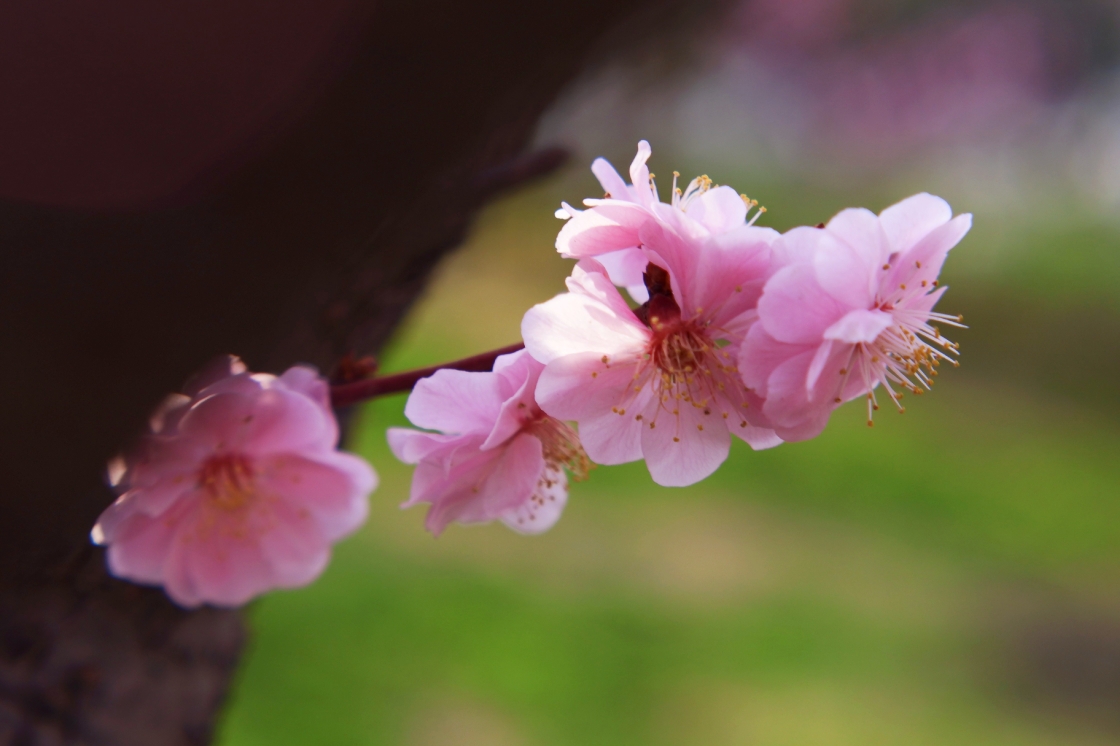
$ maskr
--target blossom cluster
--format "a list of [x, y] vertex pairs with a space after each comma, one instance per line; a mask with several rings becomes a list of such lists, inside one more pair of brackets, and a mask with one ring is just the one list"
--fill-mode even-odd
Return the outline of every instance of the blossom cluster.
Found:
[[[666, 486], [689, 486], [709, 476], [727, 459], [734, 435], [756, 450], [816, 437], [840, 404], [864, 397], [869, 424], [884, 397], [902, 411], [902, 397], [929, 389], [942, 363], [956, 364], [957, 347], [940, 332], [962, 319], [932, 310], [945, 291], [937, 279], [948, 253], [970, 229], [971, 215], [955, 216], [943, 199], [920, 193], [876, 214], [863, 209], [845, 209], [825, 224], [779, 232], [755, 224], [765, 210], [755, 201], [703, 176], [678, 189], [675, 173], [668, 202], [662, 200], [647, 165], [651, 150], [643, 140], [626, 181], [602, 158], [592, 164], [606, 196], [584, 201], [584, 210], [562, 203], [556, 250], [576, 262], [563, 293], [528, 310], [521, 324], [524, 349], [492, 357], [491, 370], [468, 372], [449, 364], [413, 384], [404, 413], [417, 428], [389, 428], [387, 440], [396, 458], [416, 466], [406, 507], [427, 503], [426, 528], [437, 536], [450, 524], [498, 521], [523, 534], [541, 533], [555, 524], [567, 504], [569, 479], [584, 480], [592, 466], [644, 461], [654, 482]], [[116, 576], [161, 586], [181, 605], [237, 605], [270, 588], [300, 586], [318, 576], [328, 560], [331, 544], [363, 523], [377, 476], [363, 460], [337, 450], [339, 436], [326, 381], [310, 368], [296, 366], [279, 377], [249, 373], [232, 357], [205, 372], [160, 408], [140, 444], [110, 468], [118, 498], [93, 529]]]
[[[954, 216], [945, 200], [926, 194], [915, 195], [876, 215], [864, 209], [845, 209], [826, 224], [779, 232], [754, 225], [764, 210], [753, 200], [703, 176], [678, 189], [675, 173], [669, 202], [661, 201], [647, 163], [652, 150], [643, 140], [631, 165], [629, 184], [602, 158], [591, 165], [606, 196], [584, 200], [585, 210], [563, 203], [556, 216], [566, 220], [555, 244], [562, 257], [578, 260], [567, 282], [568, 291], [527, 311], [521, 325], [526, 352], [513, 357], [533, 373], [511, 376], [512, 361], [500, 361], [493, 373], [441, 372], [415, 390], [405, 411], [414, 424], [440, 433], [394, 429], [389, 437], [398, 458], [418, 465], [409, 504], [431, 503], [427, 527], [437, 533], [451, 520], [474, 522], [499, 519], [517, 529], [538, 531], [552, 524], [565, 502], [562, 465], [583, 478], [588, 462], [607, 465], [643, 460], [656, 484], [689, 486], [711, 475], [728, 456], [733, 434], [757, 450], [817, 436], [834, 410], [846, 401], [866, 396], [869, 425], [883, 395], [902, 410], [901, 397], [929, 389], [942, 361], [955, 365], [956, 345], [941, 335], [940, 326], [960, 326], [960, 318], [932, 311], [944, 291], [937, 279], [946, 256], [970, 228], [971, 215]], [[561, 448], [533, 442], [543, 422], [563, 433]], [[509, 519], [513, 509], [544, 517], [517, 525]], [[578, 437], [564, 422], [577, 422]]]

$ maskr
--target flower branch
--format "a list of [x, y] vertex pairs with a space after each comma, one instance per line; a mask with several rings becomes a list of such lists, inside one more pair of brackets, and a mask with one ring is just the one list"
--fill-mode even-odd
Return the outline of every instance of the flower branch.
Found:
[[343, 407], [369, 400], [381, 396], [410, 391], [420, 379], [429, 377], [439, 370], [455, 370], [471, 372], [483, 372], [491, 370], [495, 361], [499, 356], [516, 352], [524, 348], [523, 342], [501, 348], [451, 362], [414, 370], [348, 383], [331, 386], [331, 404], [335, 407]]

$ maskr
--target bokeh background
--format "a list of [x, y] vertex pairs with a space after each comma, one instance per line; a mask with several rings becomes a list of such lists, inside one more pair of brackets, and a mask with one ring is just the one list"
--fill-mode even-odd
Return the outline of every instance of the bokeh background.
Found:
[[961, 364], [900, 416], [884, 407], [869, 430], [857, 403], [839, 410], [821, 438], [756, 454], [739, 445], [716, 476], [687, 490], [656, 487], [640, 464], [599, 469], [575, 487], [562, 522], [543, 537], [521, 537], [500, 526], [453, 527], [437, 540], [422, 531], [422, 509], [400, 512], [411, 474], [388, 453], [384, 428], [403, 423], [403, 396], [378, 401], [361, 411], [351, 446], [371, 459], [383, 477], [366, 528], [342, 545], [323, 579], [305, 590], [270, 595], [251, 610], [254, 639], [218, 737], [222, 746], [329, 746], [738, 745], [1108, 744], [1120, 741], [1120, 77], [1117, 73], [1120, 4], [1103, 0], [1047, 2], [888, 2], [884, 0], [753, 0], [668, 54], [642, 53], [582, 80], [546, 118], [538, 141], [572, 148], [574, 164], [556, 178], [491, 206], [461, 251], [447, 261], [383, 360], [385, 371], [430, 364], [512, 343], [525, 309], [560, 292], [570, 265], [554, 253], [556, 205], [599, 193], [587, 167], [594, 156], [607, 155], [624, 173], [640, 137], [652, 141], [655, 173], [705, 174], [757, 198], [769, 208], [763, 223], [781, 229], [824, 221], [841, 208], [857, 205], [879, 210], [912, 193], [931, 190], [975, 217], [975, 228], [947, 261], [942, 309], [965, 314]]

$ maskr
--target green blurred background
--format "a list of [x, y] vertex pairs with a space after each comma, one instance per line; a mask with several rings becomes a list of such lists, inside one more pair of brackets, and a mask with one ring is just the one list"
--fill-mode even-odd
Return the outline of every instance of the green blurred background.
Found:
[[[437, 540], [423, 532], [423, 509], [400, 511], [412, 475], [385, 447], [384, 428], [403, 423], [403, 396], [381, 400], [362, 410], [352, 447], [372, 460], [382, 478], [366, 527], [342, 544], [322, 580], [304, 590], [272, 594], [251, 608], [253, 640], [220, 732], [222, 746], [752, 745], [1105, 744], [1120, 741], [1120, 221], [1039, 166], [1000, 199], [959, 164], [977, 145], [906, 146], [897, 168], [855, 169], [837, 158], [810, 169], [723, 158], [654, 123], [654, 172], [706, 173], [759, 199], [770, 209], [763, 222], [779, 229], [823, 221], [853, 203], [878, 210], [916, 191], [937, 189], [959, 211], [975, 211], [975, 229], [950, 257], [943, 278], [951, 287], [940, 309], [965, 314], [961, 364], [900, 416], [884, 408], [867, 429], [858, 403], [840, 409], [821, 438], [755, 454], [739, 443], [716, 476], [687, 490], [659, 488], [640, 464], [595, 469], [589, 481], [574, 486], [564, 518], [546, 535], [524, 538], [499, 525], [451, 528]], [[618, 122], [579, 108], [599, 90], [576, 95], [541, 138], [574, 141], [577, 163], [552, 180], [498, 202], [485, 212], [465, 248], [447, 260], [383, 359], [385, 371], [430, 364], [516, 342], [522, 312], [561, 291], [570, 264], [554, 254], [556, 205], [599, 192], [585, 165], [600, 152], [624, 168], [651, 114], [620, 123], [608, 142], [580, 135]], [[713, 77], [711, 71], [690, 77], [658, 100], [680, 98]], [[1021, 163], [1047, 162], [1033, 138], [1013, 151]]]

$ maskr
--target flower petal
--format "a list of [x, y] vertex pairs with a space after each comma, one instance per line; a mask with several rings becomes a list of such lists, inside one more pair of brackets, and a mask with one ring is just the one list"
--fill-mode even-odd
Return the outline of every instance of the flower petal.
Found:
[[952, 209], [945, 200], [927, 193], [919, 193], [883, 210], [880, 216], [880, 221], [893, 253], [906, 252], [930, 232], [952, 219]]
[[283, 501], [277, 501], [271, 505], [271, 525], [258, 541], [259, 552], [270, 569], [271, 578], [269, 587], [294, 588], [306, 585], [320, 576], [328, 564], [330, 557], [330, 542], [323, 534], [321, 525], [306, 510]]
[[258, 485], [263, 494], [281, 497], [285, 502], [303, 511], [314, 520], [324, 538], [333, 542], [353, 532], [364, 523], [368, 515], [368, 496], [376, 487], [377, 475], [364, 459], [345, 453], [333, 453], [314, 460], [299, 455], [287, 454], [272, 457], [261, 464]]
[[929, 288], [938, 277], [949, 251], [959, 243], [971, 228], [972, 218], [971, 214], [963, 214], [946, 223], [939, 226], [921, 238], [905, 253], [898, 256], [891, 272], [883, 278], [879, 293], [884, 300], [899, 297], [913, 297], [913, 291], [921, 287], [924, 281]]
[[638, 203], [647, 208], [651, 208], [658, 200], [651, 183], [649, 170], [646, 164], [651, 154], [651, 147], [645, 139], [638, 142], [637, 153], [630, 167], [630, 172], [633, 194]]
[[494, 448], [508, 440], [524, 427], [525, 423], [539, 415], [540, 409], [535, 400], [535, 392], [538, 379], [545, 366], [536, 360], [525, 349], [512, 354], [500, 357], [495, 363], [494, 372], [504, 383], [503, 389], [507, 390], [517, 386], [507, 396], [495, 418], [494, 424], [486, 440], [482, 445], [482, 449]]
[[613, 355], [643, 349], [650, 331], [641, 324], [606, 277], [598, 274], [585, 272], [577, 265], [568, 283], [573, 290], [529, 309], [522, 321], [522, 334], [526, 347], [534, 358], [546, 364], [559, 357], [584, 352]]
[[605, 270], [608, 276], [615, 285], [625, 287], [633, 299], [641, 304], [650, 298], [645, 287], [643, 275], [648, 264], [648, 259], [645, 253], [635, 248], [600, 255], [596, 257]]
[[881, 268], [889, 254], [886, 238], [875, 215], [865, 209], [847, 209], [833, 218], [821, 234], [821, 241], [813, 258], [818, 282], [824, 290], [849, 308], [868, 308], [873, 305]]
[[675, 412], [662, 407], [651, 422], [655, 426], [642, 429], [642, 452], [653, 481], [663, 486], [689, 486], [709, 476], [727, 459], [730, 447], [730, 435], [724, 421], [718, 417], [706, 416], [700, 408], [681, 401]]
[[893, 318], [891, 314], [880, 310], [853, 310], [824, 331], [824, 339], [838, 341], [852, 344], [873, 342], [879, 335], [893, 324]]
[[637, 386], [641, 391], [632, 390], [640, 383], [633, 380], [637, 360], [620, 360], [606, 364], [594, 353], [582, 353], [556, 359], [545, 368], [538, 383], [536, 396], [538, 403], [545, 412], [561, 420], [574, 420], [578, 422], [580, 440], [589, 457], [598, 464], [627, 463], [641, 458], [641, 432], [646, 424], [634, 418], [643, 412], [651, 395], [648, 386]]
[[767, 397], [769, 378], [776, 368], [788, 360], [816, 348], [811, 343], [793, 344], [779, 341], [770, 335], [761, 324], [755, 324], [748, 332], [745, 340], [739, 351], [738, 368], [745, 385], [762, 397]]
[[501, 383], [498, 377], [457, 370], [443, 369], [417, 382], [405, 405], [405, 414], [415, 426], [450, 433], [488, 433], [493, 426], [494, 420], [502, 404]]
[[690, 201], [687, 208], [687, 216], [698, 222], [713, 234], [721, 234], [745, 226], [747, 207], [741, 196], [730, 186], [720, 186], [711, 189], [697, 196]]
[[537, 489], [530, 499], [515, 508], [503, 512], [499, 517], [504, 524], [519, 533], [532, 535], [542, 533], [548, 530], [559, 520], [568, 499], [568, 479], [563, 470], [546, 466]]
[[433, 502], [426, 519], [426, 527], [436, 536], [452, 521], [467, 523], [487, 522], [520, 505], [534, 493], [544, 468], [542, 445], [538, 438], [522, 433], [500, 449], [495, 449], [499, 456], [486, 464], [485, 468], [465, 470], [449, 486], [449, 490]]
[[780, 270], [766, 283], [758, 305], [760, 323], [771, 337], [779, 341], [794, 344], [819, 343], [823, 336], [823, 332], [851, 309], [820, 288], [814, 268], [804, 264], [796, 264]]
[[556, 249], [563, 256], [569, 258], [594, 257], [619, 250], [637, 248], [639, 241], [639, 231], [643, 224], [651, 219], [651, 214], [647, 209], [635, 203], [616, 200], [600, 200], [593, 207], [573, 215], [564, 225], [557, 236]]
[[625, 182], [610, 162], [600, 156], [592, 162], [591, 171], [595, 175], [604, 191], [610, 199], [627, 200], [631, 196], [629, 188]]

